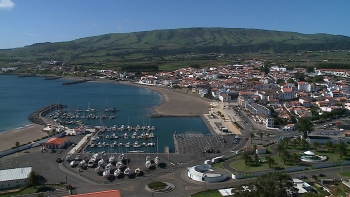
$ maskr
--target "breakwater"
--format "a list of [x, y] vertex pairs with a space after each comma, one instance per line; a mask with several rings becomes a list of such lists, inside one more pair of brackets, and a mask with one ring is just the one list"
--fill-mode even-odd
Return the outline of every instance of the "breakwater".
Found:
[[81, 83], [83, 83], [91, 80], [83, 79], [85, 80], [80, 80], [69, 82], [63, 82], [62, 85], [71, 85]]
[[20, 78], [29, 77], [37, 77], [37, 75], [35, 74], [22, 74], [17, 76]]
[[47, 123], [46, 119], [45, 121], [45, 116], [49, 113], [55, 110], [61, 109], [67, 107], [61, 104], [53, 104], [38, 110], [31, 114], [28, 119], [32, 122], [36, 124], [42, 125], [46, 125]]

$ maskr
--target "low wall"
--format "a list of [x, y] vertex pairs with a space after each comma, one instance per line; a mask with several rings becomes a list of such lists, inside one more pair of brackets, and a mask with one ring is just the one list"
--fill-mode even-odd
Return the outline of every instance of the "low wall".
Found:
[[[63, 136], [64, 133], [60, 133], [58, 134], [57, 134], [53, 136], [46, 138], [35, 142], [29, 143], [31, 144], [26, 144], [18, 147], [18, 151], [22, 151], [27, 149], [31, 149], [30, 148], [39, 146], [44, 143], [45, 143], [52, 137], [59, 137]], [[0, 156], [4, 156], [12, 154], [16, 152], [17, 152], [17, 148], [13, 148], [15, 149], [11, 149], [0, 152]]]
[[330, 167], [334, 166], [334, 163], [332, 162], [328, 162], [326, 163], [314, 164], [313, 167], [314, 169], [323, 168]]
[[232, 174], [232, 179], [243, 179], [244, 178], [244, 174]]
[[254, 176], [258, 176], [269, 173], [270, 172], [276, 172], [273, 170], [267, 170], [265, 171], [254, 172], [253, 174]]
[[305, 170], [305, 166], [298, 166], [296, 167], [292, 167], [286, 168], [285, 167], [284, 172], [292, 172]]

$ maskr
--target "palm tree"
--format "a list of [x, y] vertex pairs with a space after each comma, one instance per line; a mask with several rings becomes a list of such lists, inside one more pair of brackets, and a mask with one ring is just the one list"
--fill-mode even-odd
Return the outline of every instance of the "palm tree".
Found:
[[304, 137], [302, 140], [301, 138], [301, 144], [304, 150], [308, 145], [308, 143]]
[[20, 144], [17, 140], [15, 143], [16, 149], [17, 147], [17, 151], [18, 153], [18, 148]]
[[261, 142], [264, 134], [265, 133], [260, 132], [257, 134], [260, 136], [260, 140]]
[[282, 158], [284, 165], [286, 161], [289, 160], [290, 156], [289, 152], [285, 149], [282, 151], [281, 158], [281, 160]]
[[291, 142], [293, 147], [294, 147], [295, 150], [296, 148], [296, 146], [300, 143], [296, 140], [298, 139], [293, 139]]
[[35, 188], [36, 185], [38, 185], [39, 179], [40, 177], [41, 176], [34, 171], [31, 171], [27, 179], [29, 186], [33, 186]]
[[275, 163], [273, 162], [275, 162], [273, 158], [269, 156], [266, 157], [266, 158], [269, 165], [269, 168], [271, 168], [271, 165]]
[[347, 145], [343, 142], [342, 141], [340, 142], [336, 145], [336, 150], [339, 154], [341, 160], [342, 158], [342, 156], [347, 154]]
[[329, 153], [330, 151], [333, 147], [333, 145], [332, 141], [327, 141], [325, 145], [325, 146], [327, 149]]
[[313, 149], [314, 147], [317, 152], [317, 149], [321, 147], [321, 145], [317, 142], [313, 142], [312, 145]]
[[257, 154], [255, 152], [254, 156], [254, 160], [255, 164], [258, 164], [259, 163], [259, 159]]
[[283, 143], [279, 143], [276, 148], [276, 152], [277, 150], [279, 157], [281, 154], [285, 149], [284, 144]]
[[245, 150], [241, 155], [241, 158], [245, 161], [245, 165], [247, 165], [248, 161], [251, 159], [249, 155]]
[[300, 162], [300, 157], [296, 154], [298, 153], [293, 153], [291, 156], [291, 158], [295, 164], [295, 165]]
[[290, 141], [290, 138], [288, 137], [284, 137], [283, 140], [283, 141], [285, 144], [287, 148]]
[[252, 145], [252, 141], [255, 136], [255, 134], [254, 133], [250, 133], [251, 143]]

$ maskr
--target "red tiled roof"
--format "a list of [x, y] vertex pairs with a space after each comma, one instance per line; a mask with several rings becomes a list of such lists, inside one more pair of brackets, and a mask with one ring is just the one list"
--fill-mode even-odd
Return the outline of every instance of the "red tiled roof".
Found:
[[120, 192], [117, 190], [110, 190], [106, 191], [96, 192], [81, 194], [66, 196], [67, 197], [121, 197]]
[[51, 138], [45, 143], [48, 144], [60, 145], [64, 143], [69, 139], [67, 138]]

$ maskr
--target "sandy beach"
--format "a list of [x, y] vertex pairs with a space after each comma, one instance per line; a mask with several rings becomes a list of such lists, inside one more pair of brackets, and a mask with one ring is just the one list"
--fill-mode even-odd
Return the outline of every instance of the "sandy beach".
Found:
[[30, 126], [5, 132], [0, 133], [0, 137], [1, 141], [0, 146], [0, 151], [10, 149], [15, 146], [15, 143], [18, 142], [21, 144], [26, 144], [42, 137], [47, 136], [47, 133], [42, 131], [44, 127], [40, 125], [35, 124]]
[[[168, 116], [198, 116], [204, 114], [208, 114], [210, 105], [208, 101], [192, 93], [187, 93], [187, 90], [183, 89], [182, 91], [170, 89], [165, 87], [153, 86], [140, 85], [134, 84], [127, 82], [111, 82], [114, 83], [118, 83], [128, 85], [134, 85], [139, 87], [146, 88], [156, 91], [161, 94], [163, 98], [162, 103], [154, 108], [154, 114]], [[43, 130], [42, 132], [43, 126], [34, 124], [34, 125], [25, 128], [17, 129], [2, 133], [0, 133], [0, 137], [1, 141], [0, 146], [0, 151], [9, 149], [14, 146], [17, 141], [21, 144], [25, 144], [32, 141], [43, 137], [47, 135]], [[103, 80], [100, 82], [109, 82], [104, 80]]]

